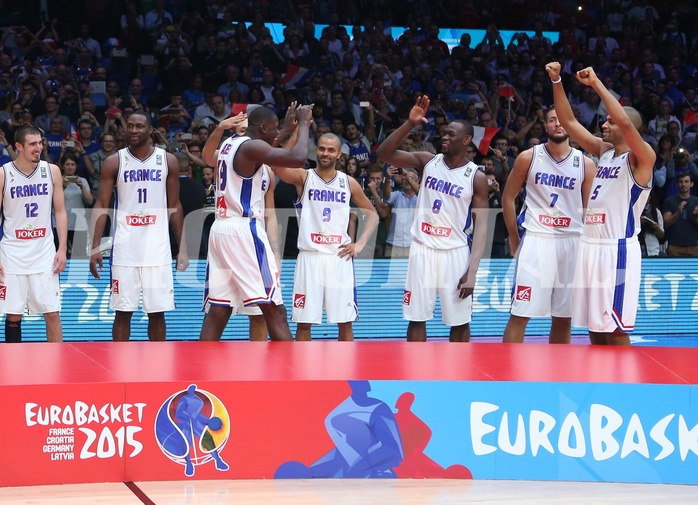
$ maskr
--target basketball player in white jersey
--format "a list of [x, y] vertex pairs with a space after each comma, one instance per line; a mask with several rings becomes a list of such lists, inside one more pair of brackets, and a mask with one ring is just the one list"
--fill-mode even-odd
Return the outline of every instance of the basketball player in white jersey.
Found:
[[[485, 174], [466, 158], [465, 151], [472, 141], [474, 127], [466, 121], [452, 121], [444, 130], [442, 137], [442, 154], [434, 155], [428, 152], [409, 152], [398, 150], [403, 139], [417, 126], [427, 121], [425, 115], [429, 107], [429, 97], [421, 96], [411, 110], [407, 121], [391, 134], [378, 149], [378, 157], [390, 164], [404, 168], [416, 168], [421, 174], [420, 189], [412, 228], [413, 240], [410, 250], [406, 283], [403, 299], [403, 317], [409, 321], [407, 341], [426, 341], [426, 321], [433, 317], [437, 295], [440, 299], [443, 323], [451, 327], [450, 342], [468, 342], [470, 338], [470, 324], [472, 308], [472, 293], [475, 285], [477, 268], [484, 251], [487, 231], [488, 185]], [[473, 229], [472, 238], [468, 231], [472, 225]]]
[[[276, 215], [274, 198], [275, 178], [267, 166], [263, 165], [260, 169], [261, 185], [262, 191], [252, 193], [258, 199], [250, 202], [250, 207], [260, 209], [258, 218], [264, 225], [270, 245], [276, 260], [276, 266], [280, 273], [281, 267], [278, 240], [278, 223]], [[241, 112], [237, 115], [223, 120], [212, 134], [213, 139], [208, 149], [202, 151], [202, 156], [208, 156], [205, 161], [211, 166], [216, 166], [219, 150], [211, 151], [219, 142], [224, 131], [231, 130], [235, 135], [244, 136], [248, 127], [247, 113]], [[240, 299], [240, 306], [232, 309], [238, 313], [247, 315], [249, 319], [249, 341], [268, 341], [268, 332], [262, 311], [255, 305], [244, 307]], [[204, 291], [203, 310], [207, 313], [210, 308], [208, 289]]]
[[[358, 319], [355, 291], [354, 271], [352, 258], [363, 249], [378, 225], [378, 215], [356, 179], [336, 170], [336, 163], [342, 154], [340, 137], [328, 132], [319, 138], [316, 149], [318, 168], [310, 169], [272, 168], [281, 180], [296, 187], [298, 197], [296, 204], [299, 222], [298, 246], [299, 250], [294, 277], [292, 320], [297, 323], [296, 341], [311, 341], [311, 324], [321, 324], [324, 307], [328, 323], [338, 325], [338, 340], [343, 341], [353, 341], [352, 322]], [[351, 200], [360, 209], [366, 218], [366, 224], [359, 238], [353, 244], [347, 232], [351, 211], [350, 204]]]
[[[26, 308], [31, 313], [42, 313], [45, 319], [47, 340], [51, 342], [62, 342], [62, 327], [60, 317], [60, 291], [58, 274], [66, 268], [67, 234], [67, 215], [65, 207], [61, 172], [57, 166], [40, 160], [43, 145], [41, 133], [32, 126], [23, 126], [17, 130], [14, 136], [17, 159], [0, 167], [0, 206], [2, 213], [2, 232], [0, 236], [0, 313], [5, 313], [5, 342], [21, 342], [21, 320]], [[52, 207], [55, 214], [55, 225], [58, 235], [59, 248], [55, 248], [51, 219]]]
[[185, 243], [182, 239], [183, 213], [179, 198], [179, 165], [174, 155], [152, 145], [151, 136], [153, 130], [150, 115], [141, 110], [133, 113], [126, 122], [130, 145], [105, 160], [93, 216], [94, 230], [90, 270], [95, 278], [100, 278], [99, 271], [103, 270], [100, 242], [112, 193], [117, 192], [113, 221], [113, 244], [111, 258], [111, 289], [110, 306], [116, 313], [112, 331], [113, 341], [127, 341], [130, 337], [130, 325], [133, 312], [138, 309], [141, 293], [143, 301], [142, 309], [148, 316], [148, 337], [151, 341], [166, 340], [165, 312], [174, 309], [174, 289], [168, 225], [172, 225], [175, 239], [180, 245], [177, 261], [177, 269], [183, 272], [189, 265]]
[[[535, 146], [519, 154], [510, 173], [502, 196], [504, 219], [508, 230], [510, 250], [517, 256], [510, 318], [504, 333], [504, 343], [523, 343], [527, 323], [531, 317], [552, 317], [549, 339], [549, 343], [569, 343], [571, 338], [571, 320], [573, 309], [573, 282], [578, 248], [583, 226], [583, 216], [595, 171], [595, 163], [580, 151], [570, 146], [569, 136], [560, 123], [553, 107], [544, 113], [544, 125], [548, 139], [545, 144]], [[524, 205], [517, 219], [514, 201], [523, 187], [525, 196]], [[520, 222], [525, 231], [520, 243], [518, 226]]]
[[610, 93], [591, 67], [578, 71], [575, 77], [582, 83], [593, 88], [608, 110], [607, 120], [602, 127], [602, 138], [596, 137], [580, 124], [575, 118], [561, 82], [559, 62], [551, 62], [545, 67], [553, 83], [555, 105], [560, 121], [569, 134], [585, 150], [599, 159], [588, 202], [575, 278], [577, 289], [572, 325], [588, 328], [592, 344], [631, 345], [628, 333], [633, 329], [636, 317], [641, 275], [641, 251], [637, 236], [640, 230], [640, 217], [650, 192], [656, 155], [652, 147], [643, 140], [639, 130], [642, 126], [642, 117], [634, 108], [622, 106]]
[[[301, 105], [296, 112], [299, 124], [297, 144], [290, 150], [272, 147], [279, 134], [279, 119], [270, 109], [263, 107], [255, 108], [248, 116], [248, 137], [231, 137], [221, 145], [216, 165], [216, 217], [211, 229], [209, 240], [207, 284], [208, 313], [203, 321], [200, 340], [219, 340], [232, 312], [233, 307], [257, 305], [262, 310], [271, 340], [292, 340], [281, 295], [275, 258], [265, 230], [261, 205], [264, 189], [263, 165], [302, 167], [306, 164], [308, 132], [313, 108]], [[217, 149], [225, 124], [221, 123], [212, 134], [204, 148], [207, 157]]]

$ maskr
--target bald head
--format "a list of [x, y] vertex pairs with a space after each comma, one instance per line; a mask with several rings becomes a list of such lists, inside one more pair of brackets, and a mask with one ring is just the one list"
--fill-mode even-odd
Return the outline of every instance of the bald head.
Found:
[[640, 113], [634, 108], [629, 106], [624, 106], [623, 109], [626, 113], [631, 121], [631, 122], [639, 132], [641, 130], [644, 122], [642, 117]]

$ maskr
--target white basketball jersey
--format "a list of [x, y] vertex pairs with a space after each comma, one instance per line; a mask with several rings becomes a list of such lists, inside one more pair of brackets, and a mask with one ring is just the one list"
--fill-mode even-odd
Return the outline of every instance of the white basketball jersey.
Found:
[[351, 190], [348, 176], [341, 172], [336, 172], [335, 177], [329, 181], [325, 181], [315, 170], [311, 169], [307, 172], [302, 194], [295, 203], [299, 221], [298, 250], [336, 254], [341, 246], [352, 242], [347, 232], [350, 215], [350, 208]]
[[526, 230], [536, 233], [553, 234], [581, 234], [583, 226], [583, 211], [582, 189], [585, 173], [585, 159], [581, 151], [574, 149], [561, 161], [556, 161], [544, 145], [533, 146], [531, 162], [524, 188], [524, 205], [519, 216], [519, 221]]
[[640, 230], [640, 216], [644, 208], [650, 192], [651, 186], [642, 186], [635, 181], [629, 161], [629, 151], [616, 157], [614, 149], [610, 149], [600, 156], [585, 216], [584, 233], [585, 237], [601, 239], [622, 239], [636, 236]]
[[142, 160], [132, 154], [128, 147], [118, 151], [119, 165], [116, 186], [113, 249], [111, 264], [123, 266], [163, 266], [172, 262], [169, 238], [169, 220], [167, 198], [167, 179], [169, 171], [166, 152], [156, 146], [150, 156]]
[[3, 191], [2, 212], [2, 228], [0, 236], [0, 258], [6, 273], [17, 274], [31, 274], [51, 271], [56, 251], [54, 243], [52, 223], [53, 181], [49, 164], [41, 160], [30, 175], [24, 174], [11, 161], [2, 166], [5, 180]]
[[244, 142], [249, 141], [249, 137], [230, 137], [224, 141], [220, 148], [218, 157], [216, 175], [216, 219], [223, 219], [233, 217], [244, 217], [264, 219], [264, 196], [269, 187], [270, 181], [270, 172], [266, 165], [261, 166], [252, 177], [243, 177], [234, 170], [234, 160], [238, 149]]
[[471, 238], [466, 231], [472, 226], [472, 202], [474, 179], [478, 169], [474, 163], [470, 162], [460, 167], [450, 168], [445, 164], [442, 154], [437, 154], [425, 165], [411, 232], [415, 240], [431, 248], [445, 250], [465, 246], [471, 244]]

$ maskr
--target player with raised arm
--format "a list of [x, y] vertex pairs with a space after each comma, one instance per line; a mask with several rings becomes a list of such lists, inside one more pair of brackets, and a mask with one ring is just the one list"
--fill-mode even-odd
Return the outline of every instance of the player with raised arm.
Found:
[[[409, 118], [384, 141], [378, 150], [379, 158], [394, 166], [405, 168], [415, 168], [422, 174], [412, 231], [414, 239], [410, 250], [406, 283], [403, 299], [403, 317], [409, 321], [407, 341], [426, 341], [426, 321], [433, 317], [437, 295], [440, 299], [443, 323], [451, 327], [450, 342], [469, 342], [473, 291], [475, 286], [477, 269], [485, 248], [487, 227], [488, 185], [486, 177], [466, 156], [465, 151], [472, 141], [474, 127], [466, 121], [457, 120], [448, 124], [442, 134], [442, 153], [435, 155], [425, 151], [410, 152], [399, 150], [402, 140], [417, 126], [428, 121], [425, 116], [429, 108], [429, 97], [420, 96], [410, 112]], [[468, 233], [472, 225], [474, 230], [472, 236]]]
[[[264, 180], [262, 185], [263, 191], [252, 194], [262, 200], [250, 202], [250, 207], [262, 209], [257, 217], [263, 223], [271, 248], [276, 260], [277, 270], [281, 272], [281, 256], [278, 249], [278, 223], [276, 215], [274, 199], [274, 190], [276, 182], [268, 168], [261, 168], [266, 171], [261, 175]], [[234, 307], [234, 310], [241, 314], [247, 315], [249, 319], [249, 341], [268, 341], [268, 332], [262, 311], [257, 305], [248, 306]], [[241, 112], [236, 115], [225, 119], [221, 123], [221, 128], [218, 133], [214, 132], [215, 138], [219, 138], [219, 145], [222, 132], [228, 130], [239, 136], [245, 135], [248, 127], [247, 113]], [[213, 153], [210, 149], [214, 147], [212, 143], [206, 153], [209, 157], [206, 163], [212, 166], [216, 165], [219, 152], [217, 148]], [[207, 312], [210, 308], [208, 301], [208, 292], [204, 293], [203, 311]]]
[[575, 278], [577, 289], [572, 325], [588, 328], [592, 344], [615, 345], [631, 345], [628, 333], [633, 329], [636, 317], [641, 276], [641, 251], [637, 236], [640, 230], [640, 218], [651, 189], [654, 163], [656, 158], [655, 151], [642, 137], [639, 131], [643, 124], [642, 116], [633, 107], [624, 107], [615, 99], [590, 67], [577, 72], [576, 77], [581, 83], [594, 89], [608, 110], [607, 120], [602, 126], [602, 138], [596, 137], [576, 120], [564, 90], [558, 62], [551, 62], [545, 66], [553, 84], [555, 105], [561, 124], [586, 152], [599, 158], [585, 215], [585, 219]]
[[[583, 226], [583, 216], [595, 171], [595, 163], [580, 151], [570, 146], [569, 136], [561, 124], [553, 107], [544, 112], [544, 125], [548, 139], [545, 144], [537, 145], [518, 154], [502, 195], [504, 219], [508, 230], [510, 251], [516, 255], [516, 264], [510, 317], [504, 333], [504, 343], [523, 342], [527, 324], [531, 317], [552, 317], [549, 339], [549, 343], [569, 343], [571, 339], [571, 320], [573, 309], [573, 283], [579, 242]], [[524, 187], [524, 204], [517, 219], [515, 201]], [[523, 239], [519, 238], [519, 224], [524, 228]]]
[[210, 232], [206, 294], [209, 310], [202, 326], [200, 340], [219, 340], [235, 307], [256, 305], [261, 308], [271, 340], [292, 340], [278, 280], [278, 267], [261, 218], [264, 211], [261, 206], [268, 181], [268, 166], [302, 167], [306, 164], [308, 132], [313, 107], [300, 105], [297, 112], [299, 126], [297, 144], [290, 150], [273, 147], [279, 134], [279, 120], [270, 109], [263, 107], [255, 108], [248, 116], [248, 137], [232, 137], [225, 140], [218, 150], [218, 146], [224, 130], [231, 125], [220, 123], [209, 138], [203, 152], [204, 158], [208, 163], [216, 150], [219, 151], [216, 163], [216, 218]]

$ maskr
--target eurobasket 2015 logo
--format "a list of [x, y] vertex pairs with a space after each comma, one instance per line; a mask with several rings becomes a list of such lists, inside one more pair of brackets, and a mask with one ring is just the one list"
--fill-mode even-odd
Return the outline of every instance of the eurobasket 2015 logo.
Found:
[[169, 459], [185, 467], [184, 474], [189, 477], [194, 475], [196, 466], [202, 465], [213, 460], [217, 470], [226, 471], [230, 468], [223, 460], [220, 454], [228, 440], [230, 432], [230, 418], [224, 405], [215, 395], [192, 384], [186, 390], [177, 392], [168, 398], [159, 409], [155, 421], [155, 436], [161, 450]]

